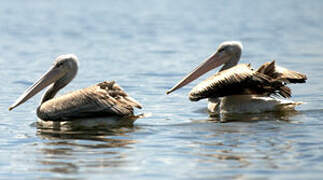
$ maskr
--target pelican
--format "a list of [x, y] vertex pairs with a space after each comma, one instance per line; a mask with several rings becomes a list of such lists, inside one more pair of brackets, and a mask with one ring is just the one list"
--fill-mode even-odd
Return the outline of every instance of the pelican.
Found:
[[282, 99], [291, 97], [291, 89], [285, 84], [292, 83], [304, 83], [307, 79], [306, 75], [293, 71], [287, 69], [276, 65], [275, 61], [268, 62], [264, 64], [256, 70], [253, 69], [250, 64], [238, 64], [242, 51], [243, 47], [241, 43], [236, 41], [227, 41], [220, 44], [216, 52], [207, 59], [172, 88], [166, 92], [168, 94], [188, 84], [207, 72], [223, 64], [222, 68], [217, 73], [203, 81], [193, 88], [189, 94], [189, 99], [192, 101], [197, 101], [208, 97], [208, 109], [211, 115], [213, 114], [232, 113], [259, 113], [269, 111], [275, 111], [294, 110], [294, 107], [302, 103], [284, 99]]
[[96, 118], [91, 121], [102, 125], [102, 121], [97, 119], [99, 118], [106, 120], [110, 123], [109, 119], [119, 120], [134, 116], [134, 108], [138, 108], [141, 109], [142, 107], [136, 100], [132, 98], [117, 84], [113, 81], [105, 81], [86, 88], [74, 91], [58, 97], [55, 96], [57, 92], [71, 82], [76, 75], [78, 70], [78, 58], [72, 54], [66, 54], [56, 58], [51, 68], [36, 82], [27, 89], [9, 108], [10, 111], [25, 102], [47, 86], [49, 87], [42, 97], [40, 104], [37, 109], [38, 122], [43, 125], [48, 126], [55, 126], [65, 124], [71, 124], [78, 122], [85, 126], [89, 124], [88, 119]]

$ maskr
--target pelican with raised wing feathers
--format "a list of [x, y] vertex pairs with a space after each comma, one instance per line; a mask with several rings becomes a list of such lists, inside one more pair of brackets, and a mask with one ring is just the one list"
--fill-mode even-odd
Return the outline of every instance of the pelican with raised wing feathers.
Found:
[[[58, 97], [54, 97], [58, 91], [66, 86], [76, 76], [78, 68], [78, 58], [72, 54], [68, 54], [57, 57], [52, 67], [36, 82], [25, 91], [8, 109], [11, 110], [23, 103], [32, 97], [47, 86], [49, 87], [42, 97], [41, 102], [37, 110], [37, 114], [40, 123], [48, 125], [49, 124], [55, 124], [55, 122], [62, 123], [71, 123], [76, 121], [84, 124], [85, 125], [89, 123], [81, 120], [85, 119], [100, 118], [108, 121], [109, 118], [116, 120], [116, 122], [120, 121], [126, 117], [130, 117], [134, 116], [134, 108], [143, 108], [137, 101], [132, 98], [117, 84], [113, 81], [105, 81], [89, 87], [71, 92]], [[98, 122], [98, 119], [93, 119], [93, 122]], [[103, 122], [105, 121], [100, 121], [99, 124]]]
[[[285, 99], [291, 97], [291, 91], [287, 84], [290, 83], [304, 83], [307, 79], [306, 75], [293, 71], [287, 69], [276, 65], [275, 61], [265, 63], [255, 71], [250, 64], [238, 64], [242, 51], [243, 47], [241, 43], [236, 41], [228, 41], [220, 44], [216, 52], [212, 55], [194, 70], [185, 77], [177, 84], [166, 93], [168, 94], [188, 84], [207, 72], [223, 64], [223, 66], [217, 73], [203, 81], [193, 88], [189, 94], [189, 99], [192, 101], [197, 101], [201, 99], [208, 98], [209, 102], [207, 107], [211, 114], [232, 113], [256, 113], [270, 111], [278, 111], [291, 110], [301, 103]], [[284, 98], [278, 98], [278, 96], [282, 97]]]

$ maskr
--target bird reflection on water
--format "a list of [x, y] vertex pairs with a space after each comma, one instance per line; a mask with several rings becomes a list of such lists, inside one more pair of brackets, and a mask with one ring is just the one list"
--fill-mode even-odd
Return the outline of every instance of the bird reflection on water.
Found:
[[[43, 129], [38, 127], [37, 135], [44, 140], [43, 144], [38, 144], [41, 158], [37, 158], [37, 163], [42, 166], [38, 170], [42, 172], [52, 172], [62, 174], [70, 174], [77, 173], [80, 168], [97, 168], [116, 167], [123, 166], [127, 163], [126, 156], [120, 149], [128, 148], [132, 148], [131, 144], [136, 144], [136, 140], [133, 140], [127, 137], [127, 134], [136, 131], [139, 127], [122, 127], [98, 130], [98, 129], [59, 130], [55, 129]], [[99, 155], [105, 154], [103, 158]], [[89, 155], [84, 156], [85, 153]]]
[[[276, 125], [281, 123], [288, 124], [294, 121], [292, 117], [302, 113], [290, 112], [286, 114], [269, 113], [257, 114], [245, 114], [216, 117], [203, 120], [192, 120], [187, 124], [182, 124], [154, 126], [136, 126], [118, 127], [107, 129], [74, 129], [70, 130], [38, 128], [37, 135], [42, 138], [43, 142], [37, 145], [39, 157], [36, 161], [40, 165], [37, 170], [41, 172], [49, 172], [61, 174], [78, 174], [82, 170], [109, 173], [119, 168], [122, 169], [129, 166], [133, 166], [134, 158], [137, 151], [136, 147], [140, 144], [136, 137], [140, 132], [145, 131], [157, 133], [165, 132], [165, 129], [175, 129], [174, 134], [171, 138], [172, 141], [177, 142], [180, 147], [175, 154], [179, 157], [185, 156], [196, 157], [198, 164], [216, 169], [222, 169], [229, 165], [233, 169], [250, 168], [256, 165], [260, 162], [265, 166], [271, 168], [277, 168], [280, 162], [274, 159], [279, 151], [280, 154], [288, 154], [290, 148], [294, 146], [292, 141], [281, 142], [277, 136], [282, 130], [281, 126]], [[276, 135], [265, 138], [263, 136], [269, 128]], [[206, 109], [204, 108], [194, 112], [207, 116]], [[160, 146], [156, 146], [156, 142], [151, 141], [149, 148], [157, 148], [160, 149]], [[141, 157], [139, 161], [136, 161], [136, 166], [143, 166], [141, 159], [147, 157]], [[159, 140], [165, 142], [171, 139], [167, 136], [167, 140], [162, 138]], [[254, 145], [259, 143], [263, 144], [261, 147]], [[141, 141], [146, 141], [147, 137], [140, 140]], [[192, 131], [193, 129], [194, 133], [183, 133]], [[155, 149], [156, 154], [160, 153]], [[195, 160], [191, 162], [195, 165]], [[148, 155], [147, 159], [152, 158]], [[233, 121], [237, 121], [234, 123], [229, 123]], [[143, 151], [147, 152], [144, 147]], [[267, 122], [271, 120], [275, 122]], [[252, 122], [251, 126], [248, 122]]]
[[302, 114], [302, 112], [294, 110], [278, 112], [274, 112], [256, 113], [232, 113], [214, 114], [209, 112], [207, 108], [201, 108], [193, 112], [200, 113], [208, 113], [209, 115], [208, 121], [225, 123], [228, 122], [247, 122], [268, 121], [276, 120], [285, 121], [290, 121], [290, 118], [294, 117], [294, 116]]
[[[199, 156], [198, 160], [201, 166], [207, 166], [215, 170], [230, 167], [231, 171], [253, 168], [261, 163], [262, 167], [266, 167], [272, 169], [279, 169], [281, 161], [277, 159], [277, 156], [289, 156], [290, 154], [291, 148], [295, 147], [296, 142], [291, 139], [283, 142], [279, 139], [286, 129], [281, 127], [284, 124], [292, 124], [290, 129], [294, 129], [294, 124], [299, 124], [295, 117], [303, 114], [302, 112], [290, 111], [291, 112], [280, 113], [272, 112], [257, 114], [234, 114], [211, 117], [203, 121], [211, 122], [199, 129], [198, 132], [212, 132], [210, 133], [206, 133], [197, 139], [191, 141], [194, 147], [199, 149], [193, 152], [192, 151], [193, 156]], [[204, 113], [208, 111], [204, 108], [194, 112], [199, 113]], [[235, 178], [234, 177], [230, 178], [223, 176], [229, 179]], [[202, 122], [200, 123], [207, 124]]]
[[281, 121], [289, 121], [291, 117], [298, 115], [300, 113], [297, 111], [287, 111], [283, 112], [270, 112], [255, 114], [249, 113], [251, 114], [225, 114], [219, 115], [218, 117], [214, 117], [210, 116], [214, 119], [212, 120], [223, 122], [247, 122], [266, 121], [278, 120]]

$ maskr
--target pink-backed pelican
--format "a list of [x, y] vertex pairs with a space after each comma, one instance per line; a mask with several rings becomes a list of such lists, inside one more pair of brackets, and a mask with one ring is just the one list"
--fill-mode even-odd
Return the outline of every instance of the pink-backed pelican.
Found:
[[[142, 107], [136, 100], [132, 98], [117, 84], [113, 81], [106, 81], [93, 85], [89, 87], [71, 92], [58, 97], [54, 97], [58, 91], [66, 86], [76, 76], [78, 69], [78, 58], [72, 54], [67, 54], [57, 57], [52, 67], [36, 82], [27, 89], [8, 109], [11, 110], [23, 103], [32, 97], [47, 86], [49, 87], [42, 97], [41, 102], [37, 110], [38, 122], [44, 125], [48, 126], [65, 123], [66, 124], [77, 122], [82, 124], [85, 126], [92, 122], [96, 122], [96, 125], [113, 123], [108, 119], [110, 118], [117, 121], [113, 122], [120, 122], [120, 119], [134, 116], [134, 107], [141, 109]], [[82, 121], [89, 119], [91, 121]], [[97, 118], [92, 120], [91, 118]]]
[[275, 61], [265, 63], [255, 71], [249, 64], [238, 64], [242, 51], [243, 47], [241, 43], [236, 41], [222, 42], [215, 53], [208, 58], [200, 65], [185, 77], [166, 93], [168, 94], [188, 84], [207, 72], [223, 64], [223, 66], [217, 73], [203, 81], [193, 88], [189, 94], [189, 99], [192, 101], [197, 101], [201, 99], [208, 98], [209, 102], [207, 107], [211, 114], [230, 113], [256, 113], [268, 111], [280, 111], [293, 109], [301, 103], [279, 98], [278, 96], [285, 98], [291, 97], [291, 89], [285, 85], [289, 83], [304, 83], [307, 79], [306, 75], [293, 71], [287, 69], [276, 65]]

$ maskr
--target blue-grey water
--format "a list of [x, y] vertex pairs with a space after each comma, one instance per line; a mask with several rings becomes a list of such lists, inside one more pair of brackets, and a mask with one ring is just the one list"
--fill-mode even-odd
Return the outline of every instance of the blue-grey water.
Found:
[[[228, 1], [224, 0], [182, 1], [162, 0], [144, 1], [140, 0], [126, 1], [12, 1], [1, 1], [0, 12], [0, 179], [179, 179], [321, 179], [323, 175], [323, 87], [322, 83], [323, 61], [323, 1], [317, 0]], [[228, 122], [222, 123], [217, 119], [210, 119], [206, 111], [206, 101], [190, 102], [186, 95], [193, 86], [211, 73], [166, 97], [165, 91], [172, 86], [205, 58], [215, 51], [218, 45], [224, 40], [237, 40], [243, 42], [244, 48], [241, 63], [252, 63], [255, 68], [268, 60], [275, 59], [279, 65], [307, 74], [308, 80], [307, 84], [292, 85], [293, 93], [293, 100], [306, 102], [297, 108], [298, 112], [292, 112], [284, 114], [258, 114], [227, 118]], [[66, 53], [75, 53], [80, 59], [80, 68], [77, 77], [61, 93], [83, 88], [104, 80], [115, 80], [132, 96], [144, 105], [144, 109], [136, 113], [152, 113], [151, 117], [137, 120], [133, 126], [96, 131], [72, 131], [68, 132], [56, 131], [47, 131], [37, 128], [34, 124], [37, 118], [35, 112], [40, 100], [39, 94], [10, 113], [7, 109], [21, 93], [44, 73], [56, 57]]]

